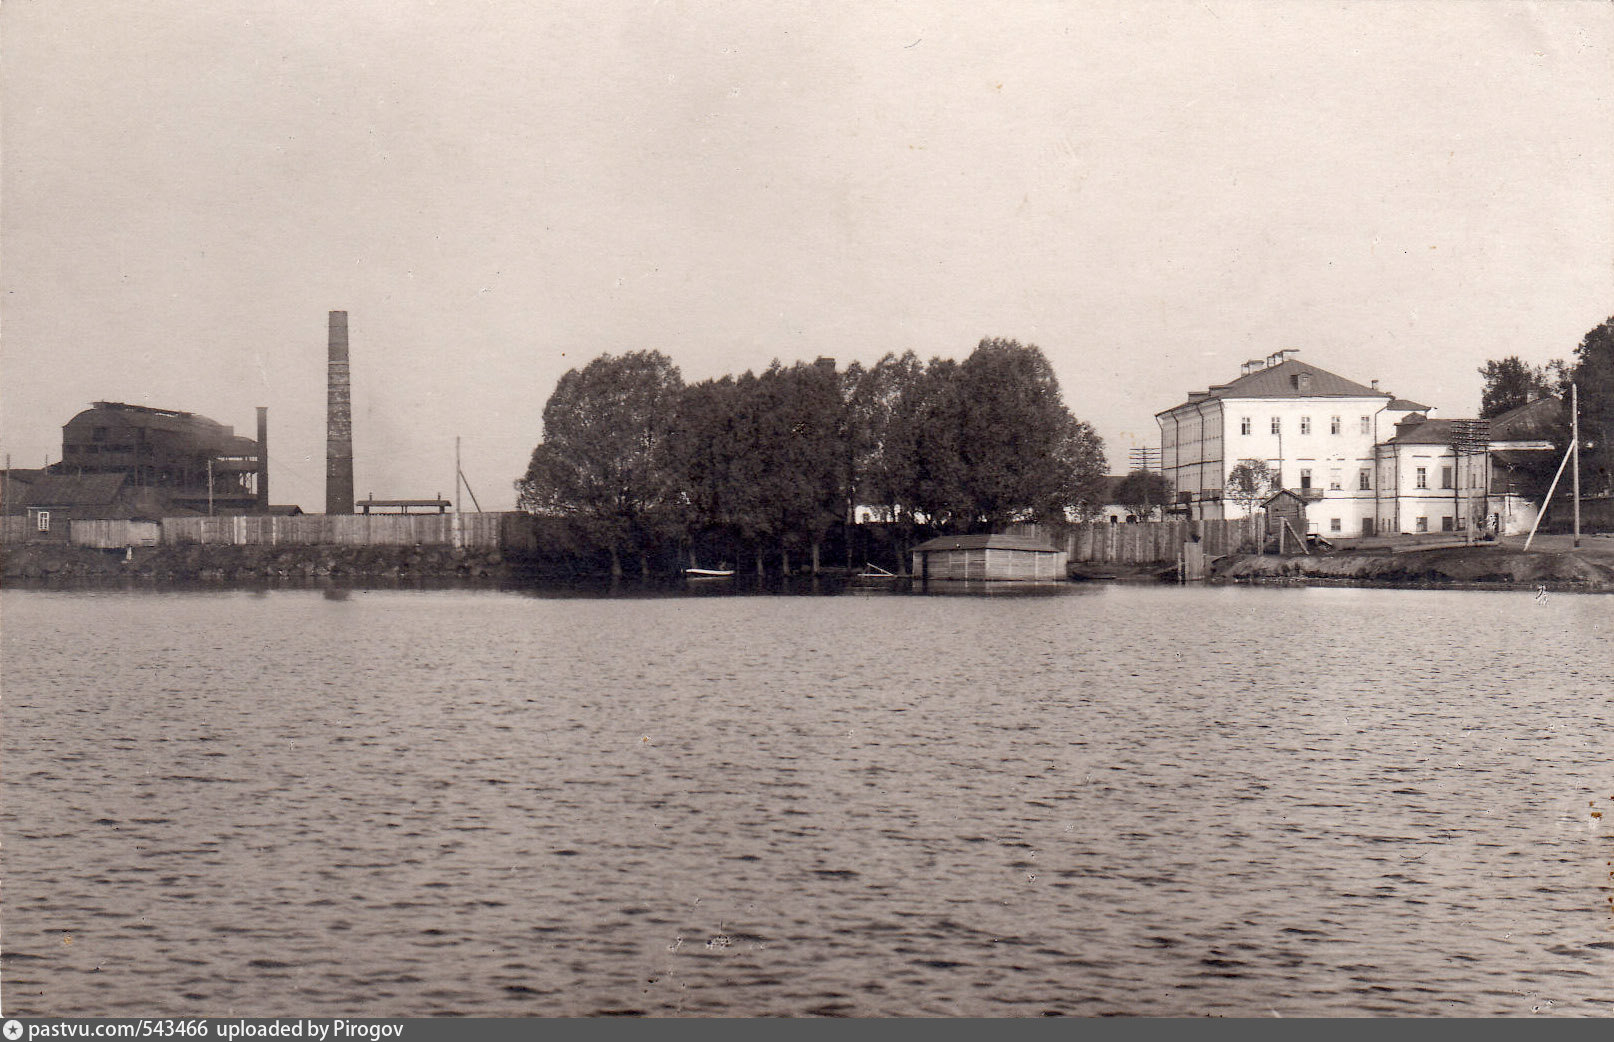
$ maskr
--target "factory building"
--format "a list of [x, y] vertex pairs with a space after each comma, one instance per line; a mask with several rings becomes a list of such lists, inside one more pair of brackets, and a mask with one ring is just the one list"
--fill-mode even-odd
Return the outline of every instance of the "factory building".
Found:
[[14, 471], [6, 474], [0, 499], [0, 514], [33, 516], [43, 511], [57, 523], [69, 519], [157, 518], [161, 516], [290, 513], [296, 508], [269, 506], [267, 471], [267, 409], [258, 409], [258, 439], [236, 435], [232, 427], [195, 413], [99, 400], [63, 425], [61, 460], [43, 471]]

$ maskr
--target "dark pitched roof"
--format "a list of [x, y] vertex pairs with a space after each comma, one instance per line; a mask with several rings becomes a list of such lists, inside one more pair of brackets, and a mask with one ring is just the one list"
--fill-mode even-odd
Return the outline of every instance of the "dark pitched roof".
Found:
[[120, 473], [97, 473], [80, 475], [48, 475], [30, 485], [21, 499], [29, 506], [44, 507], [94, 507], [110, 505], [116, 501], [123, 489], [127, 475]]
[[1495, 416], [1490, 421], [1490, 436], [1493, 441], [1520, 441], [1549, 439], [1553, 436], [1555, 426], [1563, 410], [1561, 399], [1551, 396], [1546, 396]]
[[1454, 419], [1435, 419], [1425, 421], [1388, 439], [1388, 443], [1409, 444], [1432, 444], [1449, 445], [1453, 443], [1456, 434], [1455, 425], [1461, 421]]
[[1057, 552], [1058, 548], [1046, 540], [1021, 536], [998, 534], [983, 534], [977, 535], [939, 536], [919, 545], [916, 549], [922, 551], [935, 551], [965, 549], [1003, 549], [1046, 552]]
[[1385, 407], [1389, 410], [1427, 412], [1431, 407], [1407, 399], [1399, 398], [1395, 398]]
[[1278, 364], [1244, 375], [1228, 384], [1216, 385], [1203, 392], [1191, 392], [1187, 401], [1175, 408], [1211, 399], [1236, 398], [1265, 398], [1270, 399], [1328, 397], [1350, 397], [1391, 398], [1389, 394], [1355, 382], [1311, 364], [1293, 359], [1286, 359]]

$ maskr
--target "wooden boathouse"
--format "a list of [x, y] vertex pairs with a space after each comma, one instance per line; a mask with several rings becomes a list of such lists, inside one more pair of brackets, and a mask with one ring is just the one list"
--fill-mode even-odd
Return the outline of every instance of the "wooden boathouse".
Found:
[[1042, 538], [1016, 535], [994, 534], [984, 535], [940, 536], [922, 544], [912, 550], [912, 573], [916, 578], [970, 580], [1063, 580], [1067, 578], [1067, 552]]

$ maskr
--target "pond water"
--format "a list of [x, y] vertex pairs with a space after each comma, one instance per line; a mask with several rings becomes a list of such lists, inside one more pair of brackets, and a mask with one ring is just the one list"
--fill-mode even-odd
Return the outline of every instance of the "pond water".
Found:
[[3, 1004], [9, 1015], [928, 1015], [1614, 1015], [1614, 659], [1610, 597], [1485, 592], [1067, 585], [1037, 596], [563, 596], [459, 591], [3, 592]]

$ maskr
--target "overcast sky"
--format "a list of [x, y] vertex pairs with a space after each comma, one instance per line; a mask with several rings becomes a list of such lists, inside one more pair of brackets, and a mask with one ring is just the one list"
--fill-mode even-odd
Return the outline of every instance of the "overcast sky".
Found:
[[18, 467], [60, 458], [60, 425], [98, 398], [195, 411], [253, 434], [256, 405], [269, 407], [273, 499], [322, 510], [326, 312], [351, 314], [357, 495], [416, 497], [452, 491], [455, 435], [482, 507], [509, 508], [558, 376], [604, 351], [663, 350], [691, 380], [824, 355], [870, 363], [889, 350], [962, 358], [986, 335], [1037, 343], [1054, 361], [1070, 409], [1097, 427], [1118, 470], [1132, 445], [1159, 444], [1153, 414], [1279, 347], [1337, 373], [1436, 405], [1446, 417], [1474, 414], [1487, 357], [1561, 358], [1614, 309], [1614, 5], [1602, 2], [1234, 3], [809, 3], [250, 0], [6, 0], [3, 9], [3, 449]]

